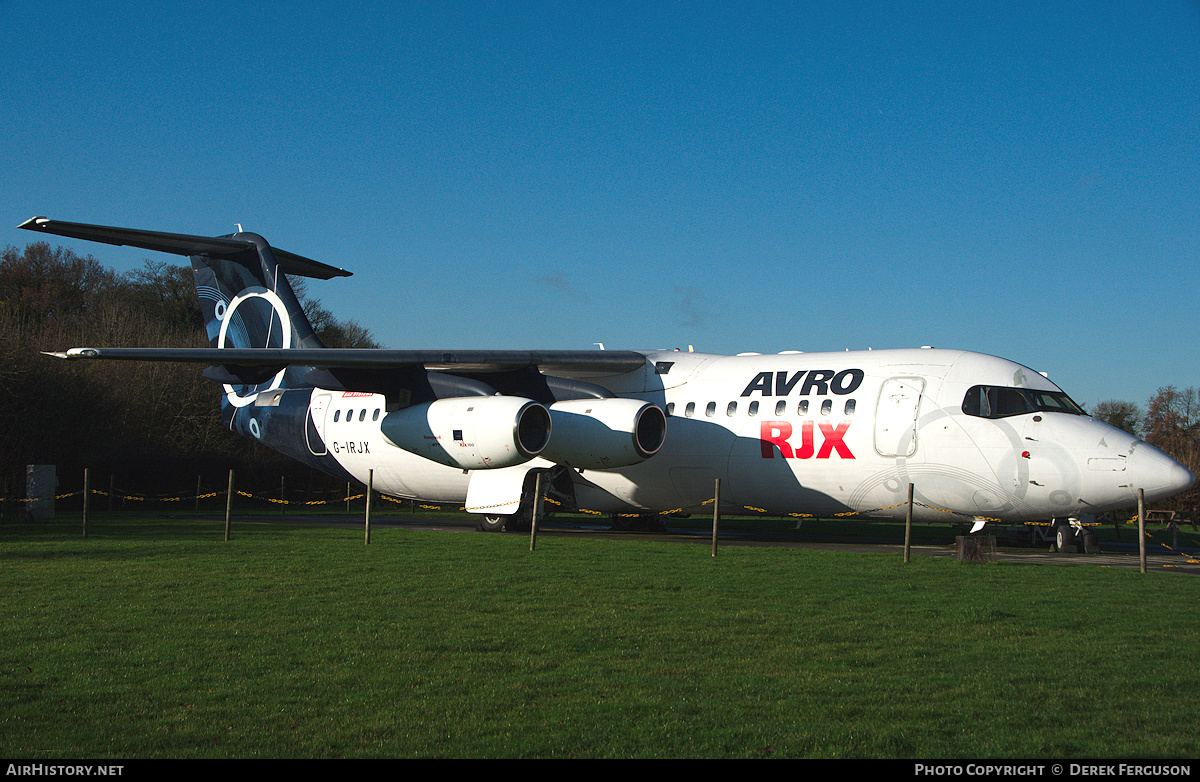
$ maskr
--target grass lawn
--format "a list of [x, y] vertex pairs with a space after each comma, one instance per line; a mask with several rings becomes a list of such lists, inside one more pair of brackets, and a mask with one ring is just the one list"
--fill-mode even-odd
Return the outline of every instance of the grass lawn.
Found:
[[223, 521], [96, 516], [83, 540], [76, 516], [40, 524], [0, 524], [0, 755], [17, 758], [252, 757], [831, 757], [972, 758], [1197, 757], [1198, 580], [1186, 576], [1103, 568], [965, 564], [948, 560], [777, 548], [726, 546], [714, 560], [703, 537], [693, 544], [544, 536], [530, 553], [526, 536], [374, 529], [369, 547], [358, 530], [235, 523], [233, 541], [223, 542]]

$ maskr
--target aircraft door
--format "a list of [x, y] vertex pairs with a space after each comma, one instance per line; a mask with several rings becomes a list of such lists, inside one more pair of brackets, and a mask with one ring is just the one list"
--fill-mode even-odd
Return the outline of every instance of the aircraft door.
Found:
[[885, 457], [912, 457], [917, 451], [917, 421], [921, 397], [925, 387], [925, 379], [917, 377], [898, 377], [888, 379], [883, 383], [878, 400], [875, 422], [875, 448], [878, 454]]
[[325, 442], [325, 418], [331, 399], [331, 394], [325, 393], [320, 393], [313, 398], [310, 408], [310, 417], [306, 424], [305, 431], [307, 444], [311, 454], [318, 456], [326, 455], [327, 449]]

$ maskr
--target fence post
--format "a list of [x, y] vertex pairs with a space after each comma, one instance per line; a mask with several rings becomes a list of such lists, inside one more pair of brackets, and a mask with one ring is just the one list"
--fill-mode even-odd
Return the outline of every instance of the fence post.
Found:
[[364, 545], [369, 545], [370, 541], [370, 530], [371, 512], [373, 488], [373, 469], [368, 470], [368, 479], [366, 489], [365, 532]]
[[1147, 573], [1146, 540], [1146, 532], [1145, 528], [1146, 518], [1144, 494], [1144, 489], [1138, 488], [1138, 495], [1139, 542], [1140, 572]]
[[712, 543], [711, 556], [716, 558], [718, 549], [718, 535], [720, 512], [720, 479], [716, 477], [714, 487], [714, 506], [712, 528]]
[[231, 511], [234, 489], [234, 471], [231, 467], [229, 473], [226, 514], [225, 521], [225, 541], [230, 541], [230, 525]]
[[535, 473], [535, 490], [532, 511], [531, 527], [530, 546], [530, 551], [534, 551], [536, 546], [537, 527], [540, 513], [541, 499], [541, 483], [542, 473], [540, 470]]
[[83, 481], [83, 522], [82, 537], [87, 538], [87, 528], [89, 501], [90, 485], [89, 476], [89, 468], [85, 467]]
[[913, 512], [914, 486], [911, 482], [908, 486], [908, 492], [905, 533], [904, 556], [904, 563], [910, 562], [910, 547]]

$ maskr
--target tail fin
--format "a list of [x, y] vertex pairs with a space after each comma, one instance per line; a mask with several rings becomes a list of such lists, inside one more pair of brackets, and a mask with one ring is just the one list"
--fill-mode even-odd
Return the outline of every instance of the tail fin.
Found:
[[[292, 349], [323, 348], [286, 278], [287, 274], [327, 279], [337, 276], [347, 276], [351, 273], [273, 247], [260, 235], [241, 232], [221, 237], [207, 237], [65, 222], [37, 216], [18, 226], [24, 229], [123, 246], [132, 246], [190, 257], [209, 342], [213, 348], [277, 348]], [[244, 369], [229, 365], [209, 369], [205, 375], [224, 384], [230, 401], [236, 406], [248, 403], [258, 391], [292, 385], [285, 373], [303, 374], [303, 368]]]
[[196, 287], [210, 345], [215, 348], [324, 348], [315, 334], [270, 245], [258, 234], [238, 233], [227, 237], [252, 246], [239, 252], [220, 255], [206, 254], [191, 255]]
[[[226, 238], [250, 244], [239, 252], [224, 254], [196, 254], [190, 256], [207, 335], [212, 348], [274, 348], [278, 349], [323, 348], [278, 261], [274, 250], [263, 237], [252, 233], [236, 233]], [[298, 386], [308, 368], [290, 367], [266, 369], [224, 365], [211, 367], [204, 372], [207, 378], [223, 383], [227, 402], [236, 408], [250, 404], [260, 392]]]

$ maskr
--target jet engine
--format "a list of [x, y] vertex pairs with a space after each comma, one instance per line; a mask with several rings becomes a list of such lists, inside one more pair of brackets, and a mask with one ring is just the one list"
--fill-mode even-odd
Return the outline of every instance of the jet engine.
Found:
[[614, 469], [640, 463], [657, 453], [665, 440], [666, 418], [661, 409], [650, 403], [628, 398], [608, 398], [604, 399], [576, 399], [556, 402], [549, 407], [552, 428], [549, 443], [540, 454], [542, 458], [578, 469]]
[[382, 434], [394, 445], [419, 456], [450, 466], [465, 469], [495, 469], [521, 464], [540, 454], [550, 440], [551, 416], [543, 405], [525, 398], [498, 395], [449, 398], [417, 405], [388, 413], [381, 423]]

